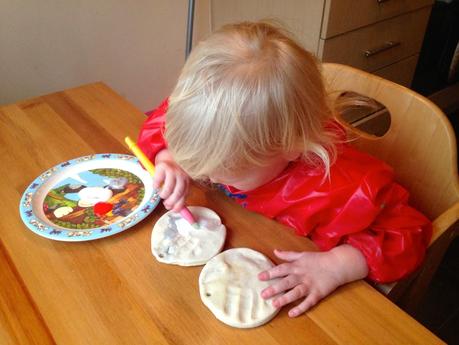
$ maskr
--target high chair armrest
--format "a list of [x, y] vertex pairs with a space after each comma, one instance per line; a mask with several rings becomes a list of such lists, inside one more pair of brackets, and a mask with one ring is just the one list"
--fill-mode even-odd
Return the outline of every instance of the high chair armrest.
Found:
[[[459, 202], [457, 202], [454, 204], [444, 212], [440, 215], [432, 222], [433, 226], [433, 234], [429, 246], [430, 246], [448, 229], [457, 221], [459, 220]], [[453, 234], [457, 236], [457, 233]]]

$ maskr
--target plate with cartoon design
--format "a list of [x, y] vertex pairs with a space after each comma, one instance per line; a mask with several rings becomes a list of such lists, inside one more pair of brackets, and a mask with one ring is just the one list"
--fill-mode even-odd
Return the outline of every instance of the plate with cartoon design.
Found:
[[123, 154], [106, 153], [80, 157], [57, 165], [41, 174], [31, 183], [22, 196], [19, 207], [21, 218], [27, 227], [36, 234], [50, 239], [64, 241], [84, 241], [97, 239], [113, 235], [130, 228], [148, 216], [156, 207], [160, 200], [157, 190], [153, 188], [151, 176], [141, 165], [136, 157]]

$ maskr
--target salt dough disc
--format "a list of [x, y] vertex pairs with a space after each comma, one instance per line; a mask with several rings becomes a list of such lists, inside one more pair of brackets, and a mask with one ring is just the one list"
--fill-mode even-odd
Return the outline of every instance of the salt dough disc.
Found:
[[260, 297], [261, 291], [274, 281], [260, 281], [257, 276], [260, 272], [273, 267], [273, 263], [263, 254], [248, 248], [233, 248], [221, 253], [209, 260], [202, 270], [199, 277], [199, 285], [200, 295], [203, 302], [219, 320], [228, 325], [239, 328], [250, 328], [259, 326], [269, 321], [277, 314], [279, 310], [273, 307], [271, 299], [265, 300]]
[[226, 229], [219, 217], [214, 211], [204, 207], [190, 206], [189, 209], [195, 218], [199, 225], [199, 229], [196, 229], [192, 226], [178, 213], [171, 211], [164, 214], [155, 225], [152, 232], [151, 244], [152, 252], [156, 259], [161, 262], [171, 264], [175, 264], [183, 266], [193, 266], [205, 264], [207, 261], [220, 252], [224, 244], [226, 236]]

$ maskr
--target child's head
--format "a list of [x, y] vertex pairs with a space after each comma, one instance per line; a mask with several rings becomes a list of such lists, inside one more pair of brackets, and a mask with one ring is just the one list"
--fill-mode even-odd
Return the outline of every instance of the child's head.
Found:
[[271, 167], [272, 162], [293, 160], [300, 156], [314, 164], [322, 164], [327, 171], [334, 155], [333, 132], [325, 130], [325, 125], [332, 117], [317, 60], [280, 29], [270, 24], [261, 23], [243, 23], [225, 26], [193, 49], [182, 71], [171, 97], [166, 119], [165, 137], [172, 155], [178, 164], [193, 178], [205, 178], [213, 175], [224, 176], [243, 175], [256, 168]]

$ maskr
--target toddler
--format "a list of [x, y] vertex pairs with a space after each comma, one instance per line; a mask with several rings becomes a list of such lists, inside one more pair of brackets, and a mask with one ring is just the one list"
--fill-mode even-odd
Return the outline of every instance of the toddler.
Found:
[[407, 204], [408, 192], [395, 182], [392, 169], [383, 162], [346, 144], [344, 129], [332, 119], [336, 112], [330, 104], [316, 59], [301, 47], [281, 29], [268, 23], [245, 22], [224, 27], [196, 46], [187, 60], [172, 94], [148, 119], [143, 126], [138, 141], [140, 146], [156, 164], [155, 187], [162, 185], [161, 195], [167, 208], [178, 211], [183, 207], [190, 179], [207, 180], [222, 185], [228, 194], [244, 207], [294, 228], [297, 234], [310, 237], [322, 252], [292, 252], [275, 250], [274, 254], [285, 262], [259, 274], [259, 280], [282, 278], [261, 292], [263, 298], [273, 297], [273, 305], [279, 308], [292, 302], [298, 302], [288, 311], [291, 317], [302, 314], [339, 286], [365, 277], [377, 283], [391, 282], [402, 278], [417, 268], [422, 261], [431, 236], [431, 224], [428, 219]]

